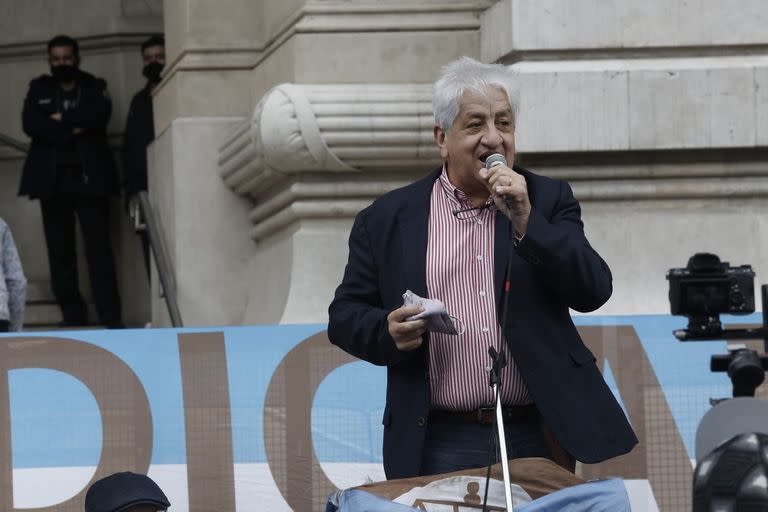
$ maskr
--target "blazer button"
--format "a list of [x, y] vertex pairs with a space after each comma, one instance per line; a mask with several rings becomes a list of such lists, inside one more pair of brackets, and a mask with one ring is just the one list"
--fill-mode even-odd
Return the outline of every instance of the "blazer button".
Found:
[[417, 420], [417, 424], [420, 428], [421, 427], [425, 426], [426, 422], [426, 419], [423, 417], [419, 417]]

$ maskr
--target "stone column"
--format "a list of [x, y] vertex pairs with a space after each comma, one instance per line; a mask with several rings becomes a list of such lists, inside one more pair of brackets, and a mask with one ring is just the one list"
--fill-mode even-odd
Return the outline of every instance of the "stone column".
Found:
[[255, 108], [253, 116], [228, 138], [220, 148], [219, 169], [225, 183], [237, 193], [251, 199], [254, 205], [249, 215], [252, 226], [249, 233], [257, 248], [248, 278], [252, 284], [245, 318], [253, 322], [321, 322], [327, 320], [327, 308], [333, 291], [339, 282], [347, 254], [346, 240], [351, 221], [359, 211], [384, 192], [405, 184], [439, 164], [439, 154], [432, 138], [431, 87], [427, 85], [358, 84], [350, 85], [304, 85], [282, 84], [269, 91]]
[[[431, 118], [428, 110], [396, 113], [414, 105], [396, 95], [382, 105], [379, 93], [427, 91], [441, 65], [461, 55], [509, 64], [519, 70], [523, 101], [518, 130], [519, 162], [535, 171], [569, 180], [582, 203], [588, 235], [614, 269], [615, 295], [600, 314], [667, 312], [665, 270], [683, 264], [694, 251], [712, 251], [735, 264], [753, 263], [760, 277], [768, 274], [761, 255], [765, 249], [767, 105], [766, 38], [761, 30], [768, 6], [759, 0], [717, 2], [708, 0], [678, 6], [659, 0], [643, 3], [621, 0], [607, 6], [597, 0], [576, 6], [561, 0], [534, 2], [516, 0], [449, 2], [368, 1], [320, 2], [299, 0], [234, 3], [210, 14], [209, 28], [236, 14], [231, 45], [193, 18], [204, 8], [192, 0], [177, 5], [187, 20], [168, 74], [158, 93], [158, 128], [166, 137], [172, 122], [206, 122], [210, 116], [231, 116], [234, 133], [218, 132], [217, 155], [183, 143], [177, 147], [194, 162], [217, 162], [226, 185], [242, 197], [236, 209], [249, 210], [246, 232], [233, 233], [231, 223], [198, 225], [199, 233], [228, 231], [233, 245], [214, 249], [238, 255], [239, 264], [227, 269], [249, 280], [246, 304], [228, 304], [233, 316], [246, 322], [321, 321], [346, 257], [346, 237], [354, 213], [382, 192], [414, 179], [437, 162], [431, 146]], [[202, 236], [177, 224], [170, 228], [178, 255], [196, 244]], [[234, 250], [236, 239], [251, 239], [251, 247]], [[213, 212], [222, 206], [217, 202], [205, 202]], [[164, 174], [183, 177], [183, 168]], [[176, 268], [182, 283], [186, 271]], [[428, 92], [419, 101], [428, 104]]]
[[507, 63], [519, 71], [522, 85], [522, 109], [517, 138], [521, 162], [545, 174], [568, 179], [581, 202], [589, 239], [610, 263], [614, 277], [614, 296], [598, 314], [668, 313], [666, 272], [671, 267], [684, 266], [693, 252], [713, 252], [735, 265], [751, 263], [757, 271], [756, 283], [768, 283], [768, 263], [765, 256], [768, 245], [768, 163], [768, 36], [763, 28], [768, 20], [768, 4], [759, 0], [678, 2], [618, 0], [608, 3], [590, 0], [584, 2], [500, 0], [482, 15], [481, 52], [483, 60]]
[[[369, 1], [229, 0], [213, 4], [199, 0], [165, 2], [170, 65], [155, 94], [157, 139], [150, 169], [151, 199], [158, 209], [179, 288], [178, 297], [186, 325], [327, 321], [326, 309], [346, 258], [346, 240], [353, 215], [381, 193], [409, 181], [437, 162], [430, 140], [429, 84], [443, 64], [464, 54], [478, 57], [480, 14], [493, 3], [486, 0]], [[167, 321], [157, 289], [152, 292], [156, 324], [165, 325]], [[378, 100], [378, 107], [358, 94], [362, 88]], [[360, 122], [384, 123], [367, 126], [348, 124], [359, 117]], [[300, 116], [292, 122], [282, 116]]]

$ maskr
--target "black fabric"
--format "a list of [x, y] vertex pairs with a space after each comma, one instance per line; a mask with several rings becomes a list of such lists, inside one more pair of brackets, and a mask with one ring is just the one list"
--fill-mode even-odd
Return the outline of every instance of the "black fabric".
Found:
[[[607, 265], [585, 240], [579, 207], [567, 183], [539, 176], [521, 168], [514, 168], [526, 178], [532, 208], [527, 233], [512, 252], [508, 219], [497, 211], [494, 245], [495, 298], [499, 305], [507, 257], [511, 257], [513, 291], [510, 296], [508, 320], [502, 331], [518, 368], [541, 415], [563, 449], [585, 463], [595, 463], [630, 451], [637, 441], [627, 419], [596, 366], [594, 357], [581, 341], [568, 310], [591, 311], [606, 303], [612, 292], [612, 277]], [[388, 333], [387, 314], [402, 305], [402, 293], [407, 289], [426, 297], [426, 257], [430, 196], [440, 169], [418, 182], [386, 194], [357, 215], [350, 235], [348, 263], [341, 283], [330, 306], [328, 334], [331, 342], [358, 358], [387, 367], [388, 378], [384, 416], [384, 466], [388, 479], [419, 475], [430, 403], [428, 364], [428, 335], [420, 349], [401, 353]]]
[[[57, 169], [74, 166], [80, 167], [81, 165], [76, 143], [75, 138], [73, 137], [62, 143], [56, 145], [56, 161]], [[81, 91], [80, 87], [78, 86], [69, 91], [58, 90], [57, 99], [58, 111], [62, 112], [72, 110], [77, 108]]]
[[142, 505], [153, 505], [159, 510], [164, 510], [171, 506], [166, 496], [157, 484], [146, 475], [129, 472], [119, 472], [106, 477], [96, 482], [88, 489], [85, 499], [85, 512], [116, 512], [131, 506]]
[[161, 73], [163, 69], [164, 65], [162, 63], [154, 61], [149, 63], [143, 67], [142, 72], [143, 76], [148, 79], [149, 83], [154, 84], [158, 84], [161, 80]]
[[10, 322], [7, 320], [0, 320], [0, 332], [9, 332]]
[[131, 102], [126, 124], [124, 135], [122, 158], [125, 192], [127, 197], [131, 197], [140, 191], [147, 190], [147, 147], [154, 139], [153, 109], [149, 83], [145, 88], [134, 95]]
[[142, 246], [142, 250], [145, 268], [147, 274], [147, 278], [151, 280], [150, 254], [150, 244], [148, 235], [146, 231], [138, 232], [141, 242]]
[[[122, 155], [125, 195], [127, 199], [134, 196], [140, 191], [145, 191], [148, 187], [147, 147], [154, 139], [153, 106], [151, 96], [151, 83], [147, 83], [145, 87], [134, 95], [132, 99], [125, 128]], [[140, 233], [143, 255], [148, 278], [150, 277], [150, 249], [148, 237], [145, 231]]]
[[[469, 411], [430, 410], [428, 419], [429, 423], [449, 423], [453, 424], [470, 423], [476, 423], [486, 425], [494, 425], [496, 420], [496, 408], [491, 406]], [[539, 416], [537, 409], [532, 403], [528, 405], [514, 406], [502, 406], [502, 421], [506, 423]]]
[[[50, 75], [44, 75], [31, 81], [22, 112], [23, 130], [32, 140], [24, 166], [18, 194], [36, 198], [53, 198], [56, 185], [58, 164], [70, 165], [74, 162], [58, 162], [59, 148], [74, 147], [78, 158], [77, 164], [82, 168], [83, 179], [78, 189], [78, 195], [94, 197], [110, 195], [118, 191], [117, 169], [107, 142], [106, 129], [111, 113], [111, 105], [105, 81], [78, 70], [77, 75], [77, 102], [68, 110], [63, 110], [62, 91], [57, 82]], [[52, 120], [51, 115], [58, 112], [62, 114], [62, 121]]]
[[87, 325], [87, 314], [85, 304], [79, 292], [75, 232], [75, 216], [79, 221], [85, 244], [86, 256], [92, 293], [100, 323], [110, 328], [121, 327], [121, 304], [118, 292], [114, 260], [110, 243], [109, 220], [109, 198], [69, 197], [60, 196], [41, 200], [41, 208], [48, 253], [51, 282], [54, 294], [61, 308], [64, 325]]
[[51, 74], [53, 78], [60, 82], [68, 82], [74, 80], [77, 76], [77, 68], [72, 65], [58, 65], [50, 67]]
[[57, 197], [76, 198], [81, 196], [83, 186], [83, 182], [87, 179], [82, 167], [78, 165], [69, 165], [67, 166], [57, 166], [55, 180], [54, 195], [50, 197]]

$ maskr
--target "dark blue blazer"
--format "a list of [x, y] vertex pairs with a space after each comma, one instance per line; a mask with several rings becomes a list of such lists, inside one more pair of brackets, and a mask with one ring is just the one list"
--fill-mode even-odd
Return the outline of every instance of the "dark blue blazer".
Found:
[[[542, 416], [562, 447], [582, 462], [594, 463], [631, 451], [637, 440], [626, 418], [599, 371], [592, 353], [584, 346], [571, 319], [568, 307], [584, 312], [595, 310], [606, 302], [612, 293], [612, 279], [609, 267], [585, 239], [579, 206], [567, 182], [541, 177], [517, 166], [515, 170], [525, 176], [532, 208], [528, 228], [523, 241], [514, 248], [509, 240], [509, 221], [501, 212], [496, 213], [494, 258], [496, 302], [500, 305], [506, 263], [511, 256], [511, 292], [508, 308], [508, 319], [503, 331], [512, 356]], [[374, 364], [387, 366], [388, 375], [384, 418], [384, 466], [388, 479], [419, 475], [430, 397], [427, 361], [428, 339], [417, 351], [400, 352], [388, 332], [387, 314], [403, 304], [402, 293], [407, 289], [426, 297], [426, 258], [430, 195], [440, 169], [423, 179], [384, 195], [357, 215], [349, 239], [349, 258], [342, 281], [329, 308], [329, 340], [350, 354]]]

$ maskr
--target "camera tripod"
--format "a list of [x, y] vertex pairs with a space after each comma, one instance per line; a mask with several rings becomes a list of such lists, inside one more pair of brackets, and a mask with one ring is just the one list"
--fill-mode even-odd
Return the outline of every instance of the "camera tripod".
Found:
[[736, 340], [757, 339], [763, 339], [763, 354], [759, 354], [754, 350], [746, 348], [741, 348], [734, 350], [727, 354], [712, 355], [709, 368], [713, 372], [726, 372], [732, 381], [734, 397], [753, 397], [756, 389], [764, 380], [768, 365], [768, 285], [761, 286], [763, 326], [755, 328], [723, 328], [718, 317], [691, 318], [687, 329], [673, 331], [675, 336], [680, 341]]

